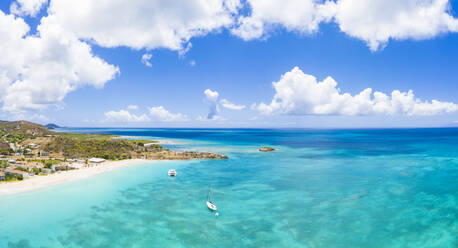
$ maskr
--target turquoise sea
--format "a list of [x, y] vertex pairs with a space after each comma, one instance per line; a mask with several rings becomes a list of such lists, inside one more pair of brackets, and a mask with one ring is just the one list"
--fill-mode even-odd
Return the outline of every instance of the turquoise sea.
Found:
[[[0, 247], [229, 247], [297, 247], [322, 248], [342, 247], [395, 248], [399, 247], [458, 248], [458, 128], [428, 129], [309, 130], [223, 129], [99, 129], [66, 129], [73, 132], [103, 133], [154, 138], [174, 142], [165, 146], [172, 149], [214, 152], [229, 155], [229, 160], [175, 161], [153, 162], [127, 167], [86, 179], [32, 192], [0, 197]], [[219, 207], [217, 217], [207, 209], [205, 203], [209, 184], [211, 185], [215, 204]], [[261, 153], [256, 150], [263, 146], [273, 146], [279, 150], [269, 153]], [[178, 172], [178, 178], [168, 178], [167, 170], [174, 167]]]

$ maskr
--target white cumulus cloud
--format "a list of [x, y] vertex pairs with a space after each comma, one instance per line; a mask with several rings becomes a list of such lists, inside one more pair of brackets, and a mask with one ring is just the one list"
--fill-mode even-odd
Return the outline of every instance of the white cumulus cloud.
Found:
[[209, 107], [209, 111], [207, 115], [207, 119], [213, 119], [217, 116], [218, 116], [219, 111], [218, 102], [219, 93], [217, 91], [213, 91], [209, 89], [206, 89], [204, 92]]
[[143, 54], [141, 60], [141, 62], [145, 65], [149, 67], [152, 67], [152, 65], [150, 61], [152, 57], [152, 54], [146, 53], [147, 54]]
[[220, 102], [222, 106], [228, 109], [235, 110], [241, 110], [245, 108], [247, 106], [243, 105], [238, 105], [228, 101], [227, 99], [222, 99]]
[[113, 111], [113, 110], [104, 113], [106, 123], [107, 122], [149, 122], [150, 118], [145, 114], [141, 115], [137, 115], [133, 114], [126, 110]]
[[363, 40], [367, 43], [371, 50], [377, 50], [381, 48], [391, 39], [399, 40], [410, 39], [425, 39], [434, 37], [441, 33], [454, 32], [458, 32], [458, 19], [454, 18], [450, 13], [450, 5], [448, 0], [369, 0], [338, 0], [334, 7], [335, 19], [342, 31], [349, 35]]
[[[209, 109], [207, 116], [208, 121], [209, 120], [226, 120], [222, 117], [218, 115], [220, 111], [219, 106], [220, 104], [225, 108], [233, 110], [241, 110], [245, 108], [247, 106], [242, 105], [238, 105], [233, 103], [226, 99], [223, 99], [219, 100], [219, 94], [217, 91], [213, 91], [207, 88], [204, 92]], [[202, 120], [202, 116], [197, 119]]]
[[3, 105], [1, 110], [13, 113], [20, 113], [32, 110], [43, 110], [50, 106], [61, 106], [63, 100], [68, 93], [86, 85], [102, 88], [106, 82], [112, 79], [119, 72], [118, 68], [93, 55], [91, 47], [87, 44], [72, 36], [62, 36], [54, 30], [50, 30], [47, 26], [43, 25], [38, 26], [38, 35], [28, 35], [30, 28], [22, 18], [0, 12], [0, 101]]
[[137, 110], [139, 107], [136, 105], [129, 105], [128, 104], [127, 109], [132, 110]]
[[16, 0], [10, 5], [10, 9], [11, 13], [18, 15], [29, 15], [33, 17], [37, 14], [48, 1], [49, 0]]
[[187, 116], [180, 113], [172, 113], [167, 110], [162, 106], [157, 106], [159, 107], [151, 107], [149, 108], [149, 112], [150, 116], [154, 118], [154, 120], [164, 122], [182, 122], [190, 120]]
[[318, 29], [319, 24], [323, 21], [329, 20], [331, 16], [328, 12], [326, 4], [320, 4], [314, 0], [291, 0], [287, 1], [277, 0], [246, 0], [251, 9], [251, 14], [248, 16], [243, 16], [238, 19], [238, 26], [232, 29], [232, 33], [246, 40], [264, 37], [271, 30], [278, 26], [282, 26], [290, 31], [295, 31], [301, 33], [312, 33]]
[[350, 36], [363, 40], [374, 51], [382, 48], [392, 39], [396, 40], [413, 39], [426, 39], [434, 37], [441, 33], [458, 32], [458, 20], [450, 14], [450, 4], [448, 0], [339, 0], [333, 1], [293, 0], [285, 1], [279, 0], [246, 0], [251, 9], [250, 15], [239, 17], [237, 25], [232, 29], [232, 33], [246, 40], [268, 37], [269, 32], [278, 27], [282, 27], [288, 30], [305, 34], [317, 31], [320, 23], [333, 21], [339, 25], [341, 31]]
[[412, 91], [402, 92], [395, 90], [389, 95], [375, 91], [370, 88], [365, 89], [355, 96], [348, 93], [342, 93], [337, 87], [337, 83], [333, 78], [329, 77], [320, 82], [312, 75], [304, 74], [297, 66], [290, 71], [284, 74], [278, 82], [274, 82], [273, 86], [276, 92], [270, 104], [261, 103], [251, 106], [264, 114], [312, 115], [396, 115], [419, 116], [428, 116], [449, 113], [458, 111], [458, 105], [451, 102], [442, 102], [437, 100], [427, 101], [423, 101], [415, 97]]
[[173, 0], [138, 0], [134, 1], [126, 0], [107, 1], [81, 0], [76, 1], [68, 0], [52, 0], [48, 10], [50, 14], [46, 19], [47, 25], [75, 34], [78, 38], [90, 40], [103, 47], [112, 47], [125, 46], [137, 49], [145, 48], [149, 50], [159, 48], [165, 48], [179, 51], [187, 48], [191, 37], [201, 36], [224, 27], [229, 27], [234, 22], [233, 15], [240, 5], [240, 1], [228, 0]]

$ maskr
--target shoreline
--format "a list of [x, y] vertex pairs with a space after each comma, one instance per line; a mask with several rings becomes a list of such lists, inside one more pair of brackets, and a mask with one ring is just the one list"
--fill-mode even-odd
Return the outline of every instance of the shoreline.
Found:
[[139, 136], [124, 136], [120, 135], [122, 136], [114, 137], [114, 139], [118, 139], [139, 140], [151, 140], [153, 144], [154, 143], [155, 143], [159, 145], [181, 145], [186, 144], [186, 142], [178, 141], [170, 139], [154, 139], [149, 138], [145, 139], [145, 137]]
[[64, 171], [44, 176], [37, 175], [22, 181], [8, 182], [0, 183], [0, 196], [4, 196], [33, 191], [53, 186], [64, 183], [80, 180], [117, 169], [152, 161], [154, 160], [138, 159], [126, 159], [128, 160], [114, 161], [108, 161], [99, 165], [91, 167], [86, 167], [76, 170]]

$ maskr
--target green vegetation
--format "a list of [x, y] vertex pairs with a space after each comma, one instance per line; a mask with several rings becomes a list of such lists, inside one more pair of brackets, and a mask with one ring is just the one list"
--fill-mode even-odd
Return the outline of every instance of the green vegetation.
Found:
[[41, 169], [39, 168], [32, 168], [31, 171], [33, 174], [37, 175], [41, 173]]
[[[115, 136], [107, 135], [77, 134], [63, 134], [63, 135], [55, 137], [44, 147], [44, 150], [48, 152], [61, 154], [65, 157], [70, 158], [78, 158], [99, 157], [111, 160], [115, 160], [131, 158], [133, 153], [144, 148], [140, 145], [143, 141], [123, 139], [111, 139]], [[162, 149], [162, 147], [158, 145], [154, 145], [156, 149]]]
[[60, 163], [62, 161], [56, 160], [42, 160], [43, 163], [45, 168], [51, 169], [52, 165], [56, 165]]
[[16, 167], [15, 169], [21, 171], [27, 172], [29, 171], [25, 168], [20, 167]]
[[5, 168], [9, 166], [8, 162], [5, 160], [0, 160], [0, 168]]
[[111, 139], [118, 136], [113, 135], [97, 134], [93, 134], [75, 133], [60, 133], [60, 137], [61, 136], [68, 138], [76, 139], [81, 140], [86, 140], [93, 139], [106, 140]]
[[10, 182], [17, 181], [19, 180], [15, 177], [9, 175], [5, 175], [5, 180], [2, 182]]
[[[14, 151], [10, 147], [10, 143], [14, 144], [16, 148], [16, 152], [21, 152], [26, 157], [41, 157], [46, 152], [45, 158], [51, 155], [55, 157], [74, 158], [79, 158], [100, 157], [112, 160], [127, 159], [140, 156], [144, 153], [152, 151], [158, 152], [162, 150], [161, 145], [150, 145], [145, 148], [145, 144], [155, 142], [148, 140], [132, 140], [119, 138], [115, 135], [93, 134], [71, 133], [56, 133], [49, 130], [44, 126], [37, 124], [24, 121], [6, 122], [0, 121], [0, 154], [7, 155], [13, 155]], [[33, 162], [40, 162], [49, 168], [52, 164], [56, 164], [59, 162], [39, 160]], [[29, 146], [30, 142], [38, 144], [38, 149], [34, 146]]]
[[31, 136], [23, 133], [14, 133], [10, 134], [2, 133], [0, 131], [0, 134], [4, 139], [6, 142], [11, 143], [19, 142]]

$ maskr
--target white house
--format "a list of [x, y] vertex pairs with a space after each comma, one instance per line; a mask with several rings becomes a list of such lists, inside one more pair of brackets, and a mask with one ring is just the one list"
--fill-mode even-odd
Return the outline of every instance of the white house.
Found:
[[101, 158], [91, 158], [87, 161], [90, 163], [102, 163], [106, 161], [105, 159]]

